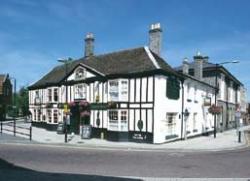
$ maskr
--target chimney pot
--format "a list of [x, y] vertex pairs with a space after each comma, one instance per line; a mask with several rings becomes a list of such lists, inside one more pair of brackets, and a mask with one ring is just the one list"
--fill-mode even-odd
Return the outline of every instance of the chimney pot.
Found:
[[161, 23], [154, 23], [156, 24], [151, 24], [149, 32], [149, 46], [150, 50], [154, 52], [155, 53], [160, 56], [161, 51], [162, 37], [162, 30], [160, 24]]
[[87, 33], [85, 39], [85, 57], [88, 57], [94, 55], [94, 37], [93, 33]]
[[184, 58], [183, 61], [182, 70], [183, 74], [189, 74], [189, 63], [188, 58]]
[[200, 52], [197, 52], [196, 56], [192, 57], [194, 58], [194, 77], [199, 80], [202, 80], [203, 76], [203, 66], [204, 58], [201, 54]]

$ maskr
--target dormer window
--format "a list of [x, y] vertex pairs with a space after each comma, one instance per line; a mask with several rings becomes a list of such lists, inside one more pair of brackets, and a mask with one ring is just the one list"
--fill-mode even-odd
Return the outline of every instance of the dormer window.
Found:
[[85, 69], [83, 68], [78, 68], [77, 70], [76, 68], [75, 75], [75, 79], [78, 80], [86, 78], [85, 77]]

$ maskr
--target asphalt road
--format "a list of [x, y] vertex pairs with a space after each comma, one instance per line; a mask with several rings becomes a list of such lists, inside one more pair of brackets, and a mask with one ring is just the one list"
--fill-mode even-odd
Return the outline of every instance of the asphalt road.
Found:
[[[68, 178], [64, 180], [77, 180], [78, 177], [85, 176], [101, 180], [106, 180], [103, 176], [114, 176], [137, 177], [192, 177], [225, 178], [250, 178], [250, 149], [220, 152], [187, 153], [169, 152], [136, 151], [130, 150], [114, 150], [78, 148], [63, 147], [57, 146], [50, 146], [34, 144], [16, 144], [0, 144], [0, 180], [10, 178], [6, 180], [11, 180], [10, 176], [7, 173], [19, 170], [18, 173], [29, 173], [28, 175], [39, 175], [44, 178], [44, 174], [50, 177], [49, 181], [53, 178]], [[25, 172], [20, 172], [19, 167], [35, 170], [31, 174], [25, 169]], [[112, 180], [112, 178], [108, 177], [107, 180]], [[59, 175], [59, 177], [55, 177], [55, 175]]]

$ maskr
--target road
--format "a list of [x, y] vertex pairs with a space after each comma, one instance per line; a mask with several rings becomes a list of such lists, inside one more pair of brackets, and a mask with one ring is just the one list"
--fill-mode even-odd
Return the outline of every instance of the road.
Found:
[[[168, 152], [124, 150], [114, 150], [79, 148], [75, 147], [52, 146], [35, 144], [20, 144], [12, 143], [10, 144], [0, 144], [0, 167], [5, 167], [2, 165], [15, 164], [11, 165], [18, 168], [21, 167], [31, 169], [41, 173], [71, 174], [77, 175], [82, 174], [90, 176], [96, 175], [101, 176], [114, 176], [137, 177], [186, 177], [231, 178], [250, 178], [250, 149], [219, 152], [190, 153], [167, 151]], [[0, 180], [9, 176], [0, 169]], [[105, 180], [103, 177], [99, 180]], [[66, 177], [69, 181], [71, 179]], [[76, 178], [72, 180], [77, 180]]]

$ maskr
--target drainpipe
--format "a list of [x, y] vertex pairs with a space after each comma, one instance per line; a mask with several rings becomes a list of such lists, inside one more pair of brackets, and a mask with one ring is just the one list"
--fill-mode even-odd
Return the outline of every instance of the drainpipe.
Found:
[[182, 95], [182, 106], [181, 110], [182, 108], [181, 113], [181, 141], [183, 138], [183, 129], [184, 115], [184, 88], [183, 83], [184, 85], [184, 80], [181, 81]]

